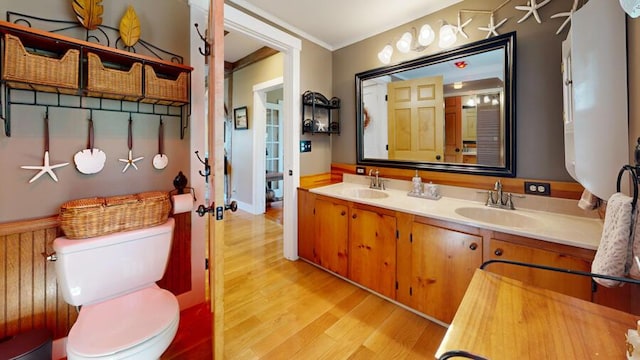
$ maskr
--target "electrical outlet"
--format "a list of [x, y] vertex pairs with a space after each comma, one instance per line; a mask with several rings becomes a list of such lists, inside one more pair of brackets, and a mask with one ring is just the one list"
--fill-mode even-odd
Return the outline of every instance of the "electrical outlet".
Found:
[[301, 140], [300, 143], [300, 151], [301, 153], [306, 152], [311, 152], [311, 141], [309, 140]]
[[356, 174], [363, 175], [367, 174], [366, 173], [366, 168], [361, 166], [356, 166]]
[[524, 190], [526, 194], [528, 194], [550, 196], [551, 192], [550, 185], [550, 183], [525, 181], [524, 186]]

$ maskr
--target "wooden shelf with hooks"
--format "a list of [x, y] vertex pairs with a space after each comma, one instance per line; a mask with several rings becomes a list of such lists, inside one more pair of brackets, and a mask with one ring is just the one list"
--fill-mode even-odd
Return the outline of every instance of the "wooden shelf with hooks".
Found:
[[[184, 108], [190, 104], [190, 75], [193, 68], [186, 65], [81, 40], [59, 34], [0, 20], [0, 36], [4, 45], [0, 62], [1, 83], [4, 89], [4, 112], [0, 115], [4, 119], [6, 136], [10, 136], [10, 104], [41, 105], [36, 102], [28, 104], [13, 102], [11, 98], [11, 90], [15, 89], [120, 100], [139, 103], [134, 110], [121, 110], [125, 112], [137, 112], [171, 116], [181, 116], [181, 139], [184, 135], [188, 114]], [[153, 110], [148, 112], [142, 111], [140, 103], [150, 104]], [[177, 107], [179, 111], [173, 111], [165, 107]]]

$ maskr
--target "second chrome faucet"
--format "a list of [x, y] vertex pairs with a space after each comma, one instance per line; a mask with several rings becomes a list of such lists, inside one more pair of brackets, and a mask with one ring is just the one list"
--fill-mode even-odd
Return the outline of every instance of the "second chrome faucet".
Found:
[[375, 172], [372, 168], [369, 171], [369, 177], [371, 181], [370, 184], [369, 188], [374, 189], [381, 190], [385, 190], [385, 186], [384, 184], [386, 180], [382, 179], [380, 179], [379, 174], [379, 170], [375, 168]]
[[513, 202], [513, 193], [508, 193], [504, 194], [502, 184], [500, 180], [497, 180], [495, 184], [493, 190], [489, 190], [487, 194], [486, 206], [491, 207], [504, 209], [515, 210]]

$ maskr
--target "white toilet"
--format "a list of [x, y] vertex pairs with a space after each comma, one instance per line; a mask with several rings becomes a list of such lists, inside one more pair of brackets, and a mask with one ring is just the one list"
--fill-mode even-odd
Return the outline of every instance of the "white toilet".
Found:
[[177, 331], [180, 313], [176, 297], [168, 291], [158, 287], [155, 282], [163, 277], [170, 251], [174, 224], [173, 218], [169, 218], [166, 223], [154, 227], [117, 233], [86, 239], [72, 240], [61, 237], [54, 240], [53, 246], [57, 259], [55, 263], [58, 285], [66, 302], [72, 305], [82, 306], [76, 322], [68, 334], [66, 349], [68, 359], [158, 359], [171, 343]]

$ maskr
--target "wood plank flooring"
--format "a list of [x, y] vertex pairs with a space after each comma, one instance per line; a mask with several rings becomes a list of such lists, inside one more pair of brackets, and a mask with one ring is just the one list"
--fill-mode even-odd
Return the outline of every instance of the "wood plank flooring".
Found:
[[[226, 214], [225, 227], [225, 359], [432, 359], [446, 329], [342, 280], [303, 261], [290, 262], [282, 257], [282, 226], [265, 216], [257, 216], [239, 212]], [[206, 304], [183, 311], [180, 328], [175, 340], [161, 359], [211, 359], [211, 319]]]

